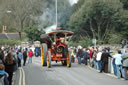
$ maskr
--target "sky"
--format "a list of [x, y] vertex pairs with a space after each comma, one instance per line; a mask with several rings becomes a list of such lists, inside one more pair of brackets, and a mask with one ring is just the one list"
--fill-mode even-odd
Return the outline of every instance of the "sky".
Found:
[[72, 5], [78, 2], [78, 0], [69, 0], [70, 4]]

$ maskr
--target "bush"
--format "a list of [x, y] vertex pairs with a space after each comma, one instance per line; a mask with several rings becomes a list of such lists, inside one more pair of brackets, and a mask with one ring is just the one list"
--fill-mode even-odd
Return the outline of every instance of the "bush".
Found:
[[119, 34], [116, 33], [112, 33], [114, 34], [111, 34], [109, 39], [108, 40], [108, 44], [120, 44], [122, 39], [123, 39], [122, 35], [118, 33]]
[[78, 47], [76, 46], [80, 45], [85, 48], [92, 45], [92, 40], [90, 39], [85, 38], [84, 40], [80, 40], [79, 42], [75, 41], [71, 41], [69, 45], [74, 47]]
[[83, 40], [78, 43], [82, 46], [82, 47], [87, 48], [87, 47], [92, 45], [92, 40], [88, 39], [89, 40]]
[[18, 40], [3, 40], [1, 38], [0, 42], [0, 45], [10, 45], [11, 46], [20, 44], [20, 41]]

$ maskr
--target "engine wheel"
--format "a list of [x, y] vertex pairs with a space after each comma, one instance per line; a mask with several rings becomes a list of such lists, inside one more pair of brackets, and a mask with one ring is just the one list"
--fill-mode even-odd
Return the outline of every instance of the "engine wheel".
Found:
[[43, 45], [43, 56], [42, 60], [43, 66], [47, 66], [47, 46], [44, 42], [42, 45]]

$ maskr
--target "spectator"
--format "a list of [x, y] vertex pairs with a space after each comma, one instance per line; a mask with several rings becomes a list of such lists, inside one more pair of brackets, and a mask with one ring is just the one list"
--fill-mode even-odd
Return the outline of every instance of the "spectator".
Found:
[[109, 53], [108, 54], [104, 48], [103, 52], [104, 51], [102, 54], [101, 59], [101, 68], [100, 73], [102, 73], [104, 71], [106, 74], [108, 71], [108, 57], [112, 57], [111, 56]]
[[92, 64], [92, 68], [93, 66], [96, 70], [97, 68], [97, 61], [96, 63], [97, 51], [95, 49], [93, 52], [92, 59], [93, 59]]
[[114, 75], [117, 75], [117, 70], [115, 62], [115, 58], [114, 57], [116, 54], [114, 56], [113, 55], [112, 62], [114, 73]]
[[33, 53], [31, 49], [30, 50], [28, 53], [29, 61], [27, 62], [32, 63], [32, 59]]
[[76, 62], [75, 61], [75, 55], [74, 50], [72, 50], [71, 55], [72, 59], [72, 63]]
[[23, 59], [24, 61], [23, 66], [25, 66], [27, 58], [27, 48], [25, 48], [25, 51], [23, 53]]
[[76, 55], [77, 51], [77, 48], [75, 46], [74, 48], [74, 52]]
[[122, 43], [122, 48], [124, 48], [127, 42], [126, 40], [122, 40], [121, 45]]
[[35, 47], [35, 51], [34, 49], [35, 53], [36, 58], [37, 57], [40, 56], [40, 47]]
[[96, 59], [97, 61], [98, 69], [101, 70], [101, 59], [102, 53], [100, 49], [99, 52], [98, 51]]
[[93, 48], [91, 47], [89, 47], [89, 65], [92, 66], [92, 61], [93, 61], [92, 57], [93, 53]]
[[5, 68], [3, 64], [0, 64], [0, 78], [3, 78], [3, 81], [4, 85], [9, 85], [8, 78], [7, 80], [8, 74], [8, 73], [4, 71]]
[[122, 67], [122, 62], [121, 64], [122, 59], [121, 55], [122, 57], [120, 49], [117, 54], [114, 55], [116, 67], [117, 71], [117, 76], [119, 80], [120, 76], [120, 69], [121, 71], [123, 79], [125, 77], [123, 68]]
[[18, 60], [17, 53], [14, 49], [13, 53], [14, 57], [14, 60], [16, 63], [14, 70], [15, 72], [18, 68]]
[[1, 48], [0, 50], [0, 62], [2, 65], [4, 58], [4, 52]]
[[125, 79], [128, 80], [128, 49], [126, 54], [125, 52], [122, 56], [122, 67], [123, 65], [125, 75]]
[[16, 62], [14, 60], [13, 55], [10, 51], [10, 54], [9, 52], [5, 59], [4, 63], [5, 67], [5, 71], [9, 74], [8, 81], [9, 81], [9, 85], [12, 85], [12, 80], [15, 64], [16, 66]]
[[89, 63], [87, 61], [89, 56], [87, 50], [84, 49], [83, 57], [84, 59], [84, 64], [87, 65]]
[[77, 53], [78, 63], [79, 64], [81, 64], [81, 58], [83, 57], [83, 53], [82, 48], [79, 48]]
[[20, 49], [18, 53], [17, 52], [18, 60], [18, 67], [21, 67], [21, 63], [22, 61], [23, 55]]

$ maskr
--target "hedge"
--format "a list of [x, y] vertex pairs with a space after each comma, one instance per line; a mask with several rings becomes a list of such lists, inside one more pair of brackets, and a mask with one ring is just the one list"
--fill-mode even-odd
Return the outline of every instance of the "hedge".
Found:
[[6, 40], [0, 39], [0, 45], [10, 45], [11, 46], [20, 44], [20, 41], [18, 40]]

